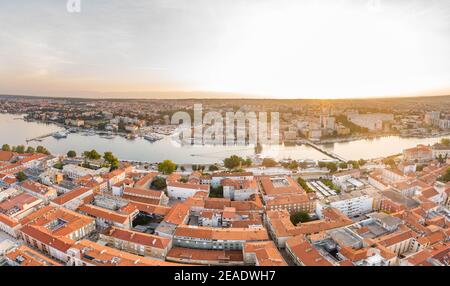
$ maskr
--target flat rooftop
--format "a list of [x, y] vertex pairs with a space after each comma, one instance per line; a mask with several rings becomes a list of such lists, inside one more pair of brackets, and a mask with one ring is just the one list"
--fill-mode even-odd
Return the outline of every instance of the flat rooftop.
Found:
[[355, 233], [354, 232], [347, 228], [340, 228], [328, 231], [328, 233], [334, 241], [336, 241], [339, 245], [343, 245], [355, 248], [359, 248], [362, 247], [362, 239]]

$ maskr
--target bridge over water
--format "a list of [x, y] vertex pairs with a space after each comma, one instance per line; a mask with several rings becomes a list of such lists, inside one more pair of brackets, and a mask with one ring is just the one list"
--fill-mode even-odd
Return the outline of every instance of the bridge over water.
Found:
[[341, 156], [330, 151], [325, 149], [309, 140], [305, 139], [301, 139], [298, 143], [304, 144], [310, 146], [324, 154], [332, 158], [342, 162], [347, 162], [347, 160]]

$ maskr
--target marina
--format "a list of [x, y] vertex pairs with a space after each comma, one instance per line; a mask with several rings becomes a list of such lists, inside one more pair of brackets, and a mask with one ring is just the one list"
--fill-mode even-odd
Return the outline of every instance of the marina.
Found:
[[[43, 145], [53, 153], [60, 154], [65, 154], [70, 150], [74, 150], [79, 154], [86, 150], [95, 149], [100, 152], [111, 151], [122, 160], [156, 162], [168, 159], [172, 160], [178, 164], [211, 164], [219, 162], [232, 155], [238, 155], [245, 158], [255, 156], [255, 149], [253, 145], [234, 145], [230, 146], [207, 144], [201, 146], [179, 142], [169, 135], [156, 134], [155, 129], [146, 127], [142, 136], [128, 137], [125, 133], [117, 135], [103, 131], [85, 130], [78, 128], [71, 128], [67, 130], [57, 125], [20, 120], [16, 120], [17, 115], [5, 114], [0, 114], [0, 131], [2, 135], [2, 141], [11, 145], [28, 145], [32, 146]], [[433, 144], [437, 142], [443, 137], [423, 138], [402, 138], [398, 136], [388, 136], [374, 139], [362, 139], [349, 142], [342, 142], [330, 144], [321, 144], [300, 142], [304, 144], [278, 145], [264, 145], [260, 157], [272, 157], [277, 160], [289, 159], [300, 160], [353, 160], [377, 158], [400, 153], [404, 149], [412, 147], [418, 144]], [[52, 135], [61, 130], [66, 133], [67, 137], [57, 139]], [[152, 134], [147, 139], [143, 137], [148, 134]], [[14, 132], [20, 129], [24, 132]]]

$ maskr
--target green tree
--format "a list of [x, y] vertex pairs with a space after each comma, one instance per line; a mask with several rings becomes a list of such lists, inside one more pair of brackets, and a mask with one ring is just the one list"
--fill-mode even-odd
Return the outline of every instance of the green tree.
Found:
[[215, 165], [210, 165], [208, 169], [210, 172], [216, 171], [219, 170], [218, 166], [214, 164]]
[[90, 151], [87, 151], [83, 152], [83, 156], [87, 159], [93, 160], [97, 160], [101, 158], [101, 155], [94, 149]]
[[383, 162], [385, 165], [389, 165], [392, 169], [393, 168], [396, 166], [395, 160], [391, 157], [387, 158], [386, 157], [383, 161]]
[[22, 182], [28, 179], [28, 178], [25, 174], [25, 173], [21, 171], [22, 172], [18, 172], [16, 175], [17, 180], [19, 180], [19, 182]]
[[63, 163], [62, 162], [59, 162], [55, 163], [53, 167], [57, 169], [62, 170], [63, 168]]
[[362, 166], [366, 164], [368, 162], [366, 160], [362, 159], [361, 158], [358, 162], [360, 166]]
[[348, 167], [347, 163], [343, 162], [339, 163], [339, 168], [342, 169], [346, 169]]
[[250, 167], [252, 164], [252, 160], [250, 158], [246, 158], [248, 159], [245, 159], [243, 163], [246, 167]]
[[442, 154], [438, 154], [440, 155], [435, 159], [437, 159], [439, 163], [443, 164], [446, 160], [447, 155], [446, 157], [441, 156], [443, 155]]
[[327, 186], [331, 189], [335, 190], [338, 194], [339, 193], [342, 191], [338, 187], [333, 184], [331, 180], [327, 179], [321, 179], [321, 182]]
[[450, 168], [448, 168], [445, 174], [440, 177], [439, 180], [440, 181], [446, 183], [450, 181]]
[[71, 158], [75, 158], [77, 156], [76, 151], [72, 150], [71, 150], [67, 152], [67, 157]]
[[446, 146], [450, 146], [450, 138], [445, 138], [441, 139], [440, 143]]
[[45, 154], [45, 155], [49, 155], [50, 153], [45, 147], [41, 146], [37, 146], [36, 151], [36, 153]]
[[311, 193], [315, 191], [311, 190], [304, 179], [300, 177], [298, 177], [297, 181], [302, 188], [308, 193]]
[[125, 126], [126, 126], [124, 122], [121, 120], [120, 120], [118, 124], [118, 130], [121, 131], [125, 131]]
[[3, 144], [2, 147], [2, 151], [11, 151], [11, 149], [10, 145], [6, 144]]
[[326, 164], [326, 168], [330, 170], [331, 173], [333, 173], [337, 171], [337, 164], [332, 162], [330, 162]]
[[289, 163], [287, 167], [292, 170], [294, 170], [298, 168], [299, 166], [298, 162], [297, 161], [293, 161]]
[[33, 147], [29, 146], [28, 148], [27, 146], [26, 153], [33, 154], [35, 153], [35, 149]]
[[110, 167], [110, 171], [113, 171], [119, 168], [120, 164], [118, 158], [114, 156], [112, 152], [105, 152], [103, 157], [105, 161], [109, 164]]
[[335, 117], [337, 122], [340, 123], [346, 127], [350, 129], [351, 133], [367, 133], [369, 132], [368, 128], [363, 127], [359, 126], [348, 120], [346, 115], [338, 115]]
[[20, 154], [26, 153], [25, 152], [25, 146], [23, 145], [20, 145], [16, 146], [14, 151]]
[[177, 169], [177, 165], [173, 162], [170, 160], [164, 160], [164, 161], [158, 164], [158, 171], [163, 173], [167, 175], [172, 173]]
[[242, 158], [236, 155], [232, 155], [224, 160], [224, 165], [227, 169], [231, 170], [241, 166], [242, 160]]
[[113, 171], [119, 168], [120, 164], [118, 159], [116, 158], [114, 158], [110, 163], [110, 171]]
[[85, 160], [81, 165], [82, 167], [86, 168], [91, 169], [92, 165], [91, 167], [90, 163]]
[[165, 179], [159, 176], [158, 176], [154, 178], [151, 184], [151, 188], [158, 190], [162, 190], [166, 188], [167, 187]]
[[223, 198], [223, 186], [219, 186], [215, 188], [211, 187], [209, 195], [209, 197], [214, 198]]
[[270, 158], [264, 158], [262, 164], [265, 167], [274, 167], [278, 164], [277, 163], [274, 159]]
[[352, 165], [353, 169], [359, 169], [360, 165], [358, 161], [351, 160], [346, 163]]
[[94, 149], [90, 151], [90, 158], [94, 160], [98, 160], [101, 159], [101, 155]]
[[298, 212], [291, 214], [290, 219], [293, 224], [296, 225], [300, 222], [302, 223], [310, 221], [310, 217], [308, 213], [300, 211], [301, 212]]
[[107, 123], [106, 122], [102, 122], [98, 124], [97, 127], [99, 130], [105, 130], [105, 129], [107, 125]]
[[110, 162], [112, 162], [115, 158], [112, 152], [105, 152], [103, 157], [105, 161]]

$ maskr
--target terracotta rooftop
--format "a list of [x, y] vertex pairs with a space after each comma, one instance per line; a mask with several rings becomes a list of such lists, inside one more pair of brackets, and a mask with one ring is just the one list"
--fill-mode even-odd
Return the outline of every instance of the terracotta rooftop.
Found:
[[244, 244], [243, 252], [247, 254], [248, 253], [254, 253], [257, 261], [258, 261], [258, 266], [287, 266], [287, 264], [278, 250], [273, 241], [265, 241], [261, 242], [248, 242]]
[[52, 200], [52, 202], [53, 202], [59, 205], [62, 205], [74, 199], [79, 197], [88, 192], [92, 190], [91, 189], [84, 187], [78, 187]]
[[103, 232], [104, 235], [112, 237], [121, 240], [131, 242], [138, 244], [156, 248], [163, 249], [167, 248], [171, 240], [168, 238], [155, 235], [138, 232], [130, 230], [123, 229], [115, 227], [110, 227]]
[[61, 264], [49, 258], [30, 248], [22, 244], [12, 251], [5, 255], [7, 258], [17, 263], [21, 266], [62, 266]]
[[302, 193], [304, 192], [298, 184], [292, 178], [288, 176], [277, 177], [261, 176], [260, 181], [262, 188], [262, 190], [266, 195], [271, 196], [277, 195], [296, 194]]
[[97, 243], [86, 240], [82, 240], [75, 243], [71, 248], [79, 250], [81, 254], [81, 259], [87, 263], [92, 264], [98, 266], [175, 266], [180, 264], [167, 262], [163, 261], [135, 255], [122, 251], [109, 247], [101, 245]]
[[203, 227], [182, 225], [177, 227], [174, 234], [175, 236], [197, 238], [201, 239], [220, 240], [234, 240], [255, 241], [268, 240], [269, 238], [266, 228], [225, 228]]
[[126, 223], [129, 218], [129, 216], [125, 214], [123, 214], [110, 210], [96, 206], [88, 204], [84, 204], [79, 207], [78, 210], [90, 216], [94, 217], [98, 217], [106, 220], [123, 224]]
[[300, 236], [290, 237], [286, 242], [286, 247], [289, 247], [294, 255], [300, 260], [303, 265], [308, 266], [333, 266], [331, 262], [328, 261], [325, 257], [321, 255], [319, 251], [315, 248], [307, 241]]
[[160, 199], [163, 194], [163, 192], [154, 190], [139, 188], [125, 187], [123, 193], [124, 195], [133, 196], [141, 196], [150, 198], [155, 199]]
[[242, 251], [220, 250], [211, 250], [195, 249], [178, 247], [174, 247], [167, 253], [167, 259], [176, 259], [193, 260], [213, 262], [243, 262], [243, 256]]

